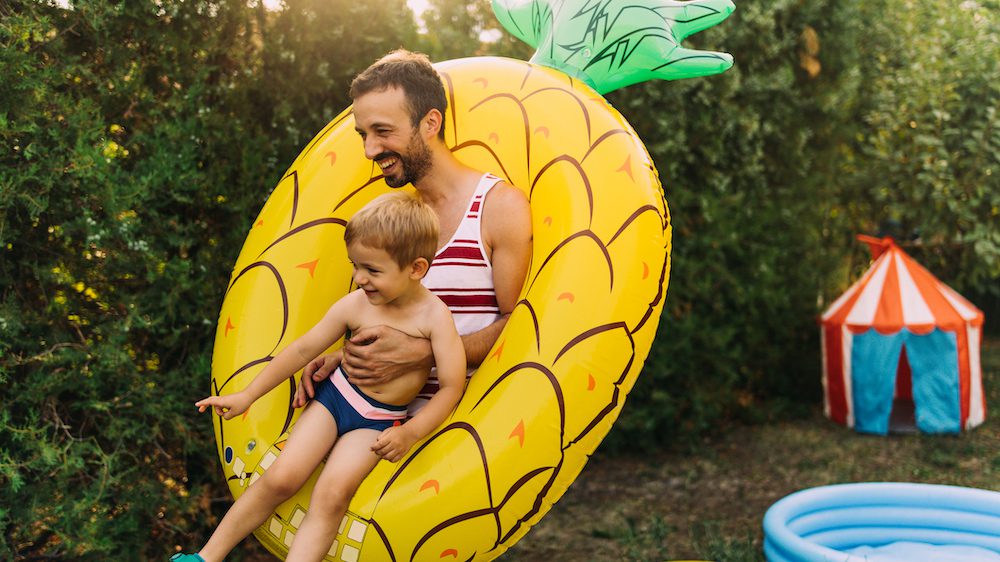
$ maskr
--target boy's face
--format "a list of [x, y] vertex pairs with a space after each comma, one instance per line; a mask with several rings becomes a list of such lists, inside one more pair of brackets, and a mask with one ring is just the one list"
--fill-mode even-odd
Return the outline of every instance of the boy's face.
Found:
[[375, 91], [361, 95], [354, 101], [353, 110], [356, 128], [364, 144], [365, 156], [375, 162], [381, 170], [386, 183], [391, 187], [398, 187], [419, 181], [431, 168], [431, 152], [424, 138], [420, 136], [420, 128], [413, 126], [404, 90], [398, 87]]
[[353, 282], [364, 291], [370, 303], [376, 305], [392, 303], [401, 297], [405, 298], [412, 289], [418, 285], [426, 270], [426, 261], [421, 258], [405, 267], [401, 267], [385, 250], [354, 242], [348, 246], [347, 252], [354, 268]]

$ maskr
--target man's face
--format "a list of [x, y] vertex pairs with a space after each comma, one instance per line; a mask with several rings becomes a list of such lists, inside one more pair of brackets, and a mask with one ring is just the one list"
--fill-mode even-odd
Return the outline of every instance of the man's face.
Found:
[[394, 188], [419, 181], [431, 167], [431, 150], [420, 134], [420, 128], [413, 126], [403, 90], [399, 87], [366, 93], [355, 100], [353, 109], [357, 131], [363, 140], [366, 157], [374, 161], [380, 168], [387, 184]]

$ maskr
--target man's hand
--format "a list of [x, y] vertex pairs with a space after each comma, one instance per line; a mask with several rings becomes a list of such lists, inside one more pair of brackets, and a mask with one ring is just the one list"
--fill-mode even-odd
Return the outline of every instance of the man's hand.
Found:
[[301, 382], [296, 389], [296, 393], [292, 404], [294, 408], [299, 408], [305, 406], [309, 401], [315, 397], [315, 382], [319, 382], [329, 377], [340, 364], [342, 359], [342, 352], [339, 350], [330, 354], [318, 357], [306, 365], [301, 378]]
[[237, 393], [210, 397], [201, 400], [195, 403], [201, 413], [209, 408], [213, 408], [216, 414], [226, 420], [228, 420], [244, 412], [249, 408], [253, 401], [246, 393], [242, 392]]
[[405, 374], [422, 369], [430, 369], [433, 365], [433, 354], [429, 339], [413, 337], [391, 327], [380, 325], [359, 330], [346, 342], [343, 351], [343, 366], [351, 382], [359, 386], [369, 386], [383, 384]]
[[380, 457], [391, 462], [396, 462], [401, 459], [417, 440], [411, 432], [407, 430], [405, 424], [388, 428], [383, 431], [371, 448], [374, 453]]

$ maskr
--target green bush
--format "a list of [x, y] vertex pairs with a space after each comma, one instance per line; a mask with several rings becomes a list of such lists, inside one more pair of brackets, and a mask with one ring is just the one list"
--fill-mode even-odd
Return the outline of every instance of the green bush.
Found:
[[1000, 153], [1000, 3], [992, 0], [955, 3], [888, 0], [885, 11], [872, 13], [869, 38], [856, 46], [865, 64], [858, 69], [866, 83], [858, 89], [856, 100], [843, 117], [861, 123], [855, 136], [843, 140], [837, 174], [837, 206], [845, 211], [844, 219], [854, 230], [874, 233], [880, 229], [910, 244], [905, 248], [917, 261], [962, 292], [1000, 294]]
[[14, 559], [52, 556], [94, 560], [172, 543], [190, 519], [203, 518], [210, 492], [204, 480], [189, 482], [186, 463], [211, 464], [210, 431], [192, 412], [192, 393], [205, 386], [216, 311], [245, 222], [248, 189], [274, 173], [264, 165], [263, 137], [235, 144], [247, 131], [225, 114], [231, 74], [243, 71], [238, 53], [250, 40], [239, 31], [247, 28], [246, 14], [237, 1], [182, 9], [179, 3], [153, 2], [77, 2], [71, 11], [31, 2], [16, 2], [2, 8], [0, 64], [7, 79], [0, 88], [0, 137], [9, 149], [1, 152], [0, 200], [2, 204], [0, 282], [2, 413], [0, 420], [0, 483], [6, 491], [0, 514], [0, 556]]
[[[158, 559], [171, 552], [173, 545], [200, 542], [213, 522], [213, 497], [224, 497], [209, 418], [197, 415], [192, 402], [208, 388], [211, 348], [223, 290], [249, 224], [291, 158], [332, 112], [342, 109], [347, 70], [294, 88], [313, 114], [296, 118], [309, 130], [303, 134], [283, 126], [294, 121], [287, 108], [273, 103], [289, 90], [275, 87], [277, 70], [265, 62], [280, 59], [283, 39], [296, 30], [282, 23], [296, 10], [308, 12], [327, 2], [296, 2], [280, 17], [254, 10], [241, 1], [77, 1], [67, 9], [28, 0], [0, 4], [0, 142], [0, 394], [0, 490], [0, 559], [30, 559], [46, 557], [100, 560], [130, 552], [133, 559]], [[370, 61], [391, 47], [397, 38], [384, 33], [356, 53]], [[377, 22], [363, 7], [352, 11], [358, 21]], [[382, 4], [380, 11], [403, 6], [401, 1]]]

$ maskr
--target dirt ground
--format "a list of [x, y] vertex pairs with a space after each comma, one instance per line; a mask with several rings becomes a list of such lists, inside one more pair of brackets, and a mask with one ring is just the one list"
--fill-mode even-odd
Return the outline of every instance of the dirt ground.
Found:
[[[768, 506], [784, 494], [770, 485], [762, 486], [759, 480], [769, 480], [760, 461], [752, 462], [754, 453], [741, 445], [745, 441], [734, 434], [704, 456], [666, 455], [656, 458], [593, 458], [564, 496], [535, 528], [503, 557], [504, 561], [587, 561], [651, 559], [659, 552], [675, 559], [700, 558], [694, 542], [707, 531], [727, 536], [749, 534], [758, 540], [760, 521]], [[720, 464], [720, 453], [728, 457]]]
[[858, 434], [829, 422], [819, 413], [805, 420], [774, 425], [738, 428], [722, 436], [696, 455], [665, 455], [658, 458], [593, 458], [561, 500], [533, 530], [504, 556], [503, 561], [589, 561], [698, 559], [726, 561], [762, 560], [762, 518], [769, 507], [784, 496], [805, 488], [836, 483], [874, 481], [921, 482], [975, 487], [1000, 491], [1000, 425], [995, 416], [978, 429], [956, 436], [896, 435], [885, 437]]

